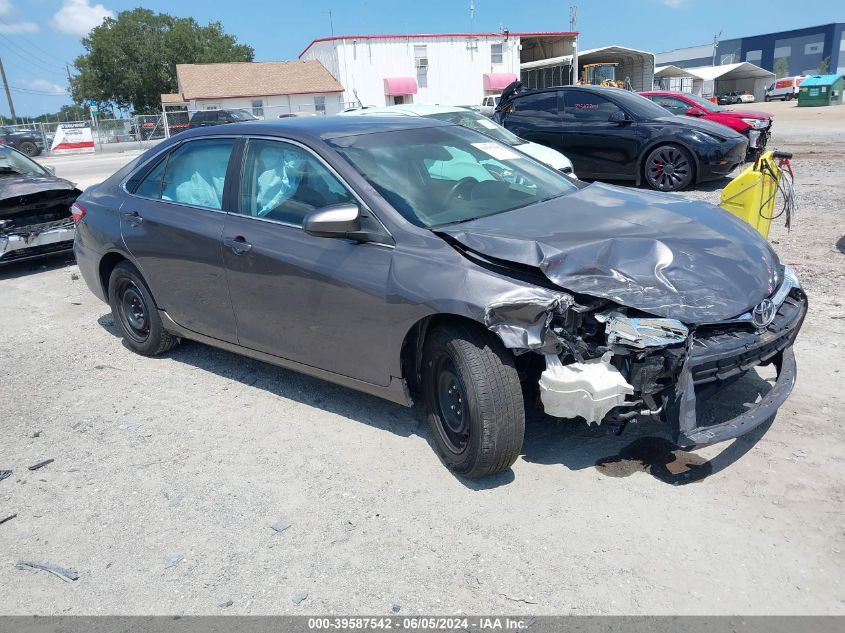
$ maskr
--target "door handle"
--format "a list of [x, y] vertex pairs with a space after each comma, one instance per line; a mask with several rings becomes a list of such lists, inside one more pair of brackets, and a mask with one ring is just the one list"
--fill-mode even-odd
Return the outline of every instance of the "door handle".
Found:
[[120, 215], [135, 227], [143, 223], [143, 219], [137, 211], [130, 212], [125, 212]]
[[248, 243], [243, 236], [238, 236], [234, 238], [223, 238], [224, 245], [228, 247], [237, 255], [241, 255], [250, 251], [252, 247], [252, 244]]

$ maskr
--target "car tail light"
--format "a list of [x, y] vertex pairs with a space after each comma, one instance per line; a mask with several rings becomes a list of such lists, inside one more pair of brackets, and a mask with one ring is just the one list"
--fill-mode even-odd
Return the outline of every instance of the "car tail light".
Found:
[[80, 222], [85, 216], [87, 212], [85, 208], [78, 203], [74, 203], [70, 208], [73, 221], [76, 223]]

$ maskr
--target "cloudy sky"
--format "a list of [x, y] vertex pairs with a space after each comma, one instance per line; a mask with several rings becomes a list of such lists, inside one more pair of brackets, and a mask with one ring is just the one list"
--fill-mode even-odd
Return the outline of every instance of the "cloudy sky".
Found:
[[[329, 35], [333, 23], [335, 34], [358, 34], [469, 31], [469, 0], [249, 0], [242, 2], [225, 0], [0, 0], [0, 52], [18, 114], [33, 116], [69, 103], [66, 67], [83, 51], [79, 39], [105, 18], [138, 6], [184, 16], [192, 16], [203, 24], [217, 19], [223, 23], [225, 29], [256, 49], [256, 60], [293, 60], [312, 39]], [[513, 31], [569, 30], [569, 5], [578, 5], [578, 30], [582, 33], [581, 48], [618, 44], [657, 52], [711, 41], [714, 34], [722, 30], [724, 38], [756, 34], [845, 20], [845, 4], [839, 0], [768, 0], [764, 3], [748, 0], [475, 0], [474, 30], [497, 31], [503, 26]], [[9, 107], [0, 91], [0, 112], [8, 115]]]

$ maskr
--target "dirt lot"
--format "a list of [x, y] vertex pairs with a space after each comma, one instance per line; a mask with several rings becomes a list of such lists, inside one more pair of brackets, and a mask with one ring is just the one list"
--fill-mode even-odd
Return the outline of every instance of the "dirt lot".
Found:
[[[434, 457], [420, 408], [411, 410], [189, 341], [161, 359], [140, 358], [121, 346], [108, 308], [92, 296], [68, 260], [0, 269], [0, 367], [3, 399], [0, 468], [15, 471], [0, 483], [0, 519], [16, 512], [18, 516], [0, 525], [0, 614], [80, 614], [463, 613], [613, 614], [845, 614], [843, 498], [845, 327], [845, 224], [843, 220], [845, 108], [797, 109], [792, 102], [754, 105], [776, 114], [774, 145], [794, 151], [800, 209], [789, 234], [778, 224], [771, 237], [782, 257], [798, 270], [812, 307], [797, 343], [798, 386], [770, 427], [742, 440], [690, 454], [674, 451], [655, 424], [635, 425], [619, 438], [594, 427], [532, 415], [523, 454], [510, 473], [479, 483], [453, 478]], [[14, 567], [20, 559], [49, 562], [77, 570], [76, 582]], [[713, 405], [734, 410], [759, 384], [750, 378]], [[688, 194], [717, 201], [722, 182]], [[51, 458], [56, 461], [34, 472], [26, 467]]]

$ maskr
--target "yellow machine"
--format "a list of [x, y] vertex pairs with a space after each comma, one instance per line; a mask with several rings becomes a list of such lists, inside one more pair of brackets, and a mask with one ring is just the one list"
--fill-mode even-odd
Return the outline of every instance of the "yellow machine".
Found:
[[[786, 228], [790, 227], [792, 214], [794, 210], [793, 172], [789, 160], [793, 155], [786, 152], [768, 151], [761, 154], [752, 165], [748, 167], [724, 188], [721, 195], [721, 207], [753, 226], [763, 237], [768, 238], [772, 220], [785, 215]], [[780, 210], [775, 210], [778, 199], [782, 201]]]
[[599, 63], [585, 64], [582, 70], [581, 85], [596, 85], [610, 87], [624, 88], [626, 84], [622, 81], [617, 81], [615, 76], [618, 63], [606, 62], [608, 63]]

